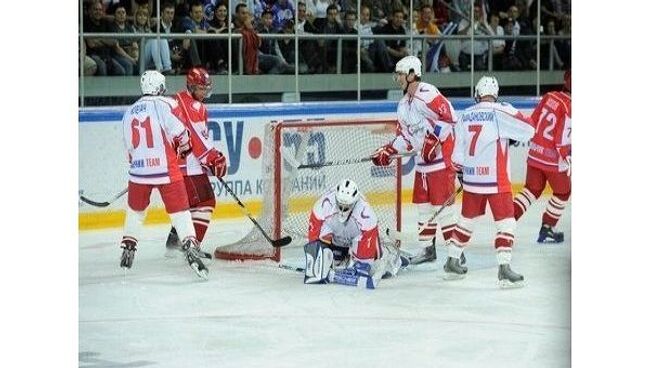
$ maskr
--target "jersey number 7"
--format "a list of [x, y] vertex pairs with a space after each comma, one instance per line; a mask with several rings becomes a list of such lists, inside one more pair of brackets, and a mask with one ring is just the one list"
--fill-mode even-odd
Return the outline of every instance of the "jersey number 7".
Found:
[[473, 133], [469, 149], [469, 153], [470, 157], [475, 155], [475, 150], [476, 146], [480, 133], [482, 129], [482, 125], [469, 125], [468, 127], [469, 133]]

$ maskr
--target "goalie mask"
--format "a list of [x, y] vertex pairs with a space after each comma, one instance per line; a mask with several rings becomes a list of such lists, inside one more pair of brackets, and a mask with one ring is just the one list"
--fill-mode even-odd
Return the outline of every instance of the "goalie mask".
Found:
[[164, 94], [166, 90], [165, 83], [165, 76], [159, 72], [154, 70], [148, 70], [143, 73], [141, 77], [141, 91], [143, 95], [153, 95], [155, 96]]
[[360, 195], [357, 185], [352, 181], [348, 179], [344, 179], [337, 185], [336, 189], [335, 200], [339, 215], [339, 221], [344, 223], [348, 219], [354, 206], [359, 199]]

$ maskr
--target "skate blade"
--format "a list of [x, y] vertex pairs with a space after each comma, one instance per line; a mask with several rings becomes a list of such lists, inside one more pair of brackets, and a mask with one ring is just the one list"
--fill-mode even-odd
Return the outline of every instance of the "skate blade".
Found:
[[202, 270], [199, 269], [199, 267], [198, 263], [192, 263], [190, 266], [200, 279], [207, 280], [208, 278], [208, 272], [207, 268], [205, 268]]
[[450, 273], [445, 272], [445, 273], [443, 276], [443, 280], [448, 281], [460, 280], [465, 278], [466, 276], [466, 274], [462, 274]]
[[522, 287], [526, 286], [525, 280], [520, 281], [512, 282], [506, 279], [502, 280], [498, 280], [497, 282], [497, 286], [502, 289], [511, 289], [522, 288]]

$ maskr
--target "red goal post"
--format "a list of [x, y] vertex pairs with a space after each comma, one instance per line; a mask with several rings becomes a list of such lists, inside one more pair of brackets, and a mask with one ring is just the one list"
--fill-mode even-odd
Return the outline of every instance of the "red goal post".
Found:
[[[359, 161], [370, 156], [376, 149], [392, 140], [396, 136], [397, 120], [360, 119], [356, 118], [333, 120], [287, 120], [266, 124], [263, 146], [262, 180], [263, 184], [262, 210], [256, 220], [273, 240], [288, 235], [294, 238], [290, 246], [303, 246], [307, 238], [309, 214], [314, 203], [321, 195], [345, 178], [355, 181], [361, 192], [377, 214], [382, 242], [396, 242], [386, 237], [386, 229], [401, 231], [401, 185], [402, 181], [401, 158], [395, 159], [388, 167], [376, 167], [369, 160]], [[250, 260], [271, 259], [279, 262], [281, 258], [280, 248], [273, 248], [257, 228], [253, 228], [248, 234], [236, 242], [216, 248], [214, 254], [216, 258], [231, 260]], [[300, 165], [309, 165], [302, 169]]]

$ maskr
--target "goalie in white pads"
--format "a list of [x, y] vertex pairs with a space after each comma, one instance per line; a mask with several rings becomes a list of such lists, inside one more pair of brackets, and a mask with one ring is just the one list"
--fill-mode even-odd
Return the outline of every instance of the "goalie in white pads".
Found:
[[472, 235], [474, 218], [484, 215], [488, 202], [497, 228], [494, 244], [497, 253], [499, 285], [503, 287], [523, 285], [524, 277], [511, 270], [510, 265], [516, 223], [514, 217], [509, 162], [509, 140], [525, 142], [531, 139], [535, 131], [532, 121], [508, 103], [497, 103], [499, 87], [496, 78], [484, 75], [478, 82], [475, 89], [476, 104], [466, 109], [461, 115], [455, 127], [456, 143], [452, 156], [453, 163], [462, 168], [463, 193], [461, 215], [452, 235], [448, 258], [444, 268], [447, 279], [463, 278], [468, 269], [461, 265], [459, 260]]
[[317, 284], [334, 283], [375, 289], [382, 277], [396, 276], [402, 263], [397, 249], [380, 244], [376, 214], [362, 196], [356, 184], [348, 179], [344, 179], [337, 186], [320, 197], [313, 207], [309, 221], [309, 241], [304, 247], [306, 262], [304, 284]]

